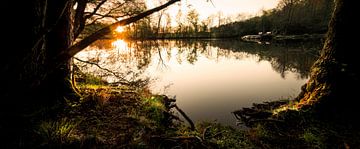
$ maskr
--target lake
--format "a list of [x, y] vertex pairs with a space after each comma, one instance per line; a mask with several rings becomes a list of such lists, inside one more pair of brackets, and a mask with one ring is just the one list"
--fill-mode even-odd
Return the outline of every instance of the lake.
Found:
[[95, 63], [111, 72], [101, 69], [94, 65], [77, 62], [83, 72], [92, 73], [102, 77], [111, 82], [122, 81], [113, 75], [114, 73], [128, 80], [134, 80], [147, 78], [151, 79], [149, 87], [153, 93], [167, 94], [171, 97], [176, 96], [178, 106], [194, 121], [215, 121], [228, 125], [235, 126], [236, 120], [231, 112], [244, 107], [248, 107], [255, 103], [260, 103], [266, 101], [271, 101], [281, 99], [290, 99], [297, 96], [300, 91], [300, 87], [305, 84], [308, 78], [311, 66], [317, 58], [318, 52], [321, 47], [319, 43], [308, 42], [287, 44], [288, 43], [266, 44], [252, 43], [235, 40], [182, 40], [140, 41], [126, 41], [118, 39], [119, 40], [102, 40], [93, 44], [86, 49], [75, 56], [80, 59], [90, 61]]

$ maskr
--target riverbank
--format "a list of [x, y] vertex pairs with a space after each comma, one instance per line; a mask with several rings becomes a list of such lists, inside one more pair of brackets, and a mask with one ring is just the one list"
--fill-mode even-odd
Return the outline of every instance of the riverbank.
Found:
[[170, 148], [178, 146], [184, 148], [232, 148], [230, 147], [242, 148], [249, 145], [248, 141], [244, 140], [245, 132], [237, 130], [228, 126], [223, 126], [217, 123], [204, 122], [193, 125], [191, 121], [186, 118], [186, 111], [182, 111], [181, 108], [176, 106], [176, 100], [163, 95], [158, 95], [152, 94], [146, 86], [130, 85], [116, 85], [109, 84], [95, 77], [81, 78], [82, 82], [77, 82], [77, 88], [81, 99], [77, 102], [68, 101], [64, 111], [55, 118], [43, 120], [35, 129], [36, 134], [32, 143], [35, 147], [46, 148], [133, 148]]
[[311, 34], [293, 35], [274, 35], [268, 34], [266, 35], [246, 35], [241, 37], [241, 40], [248, 42], [256, 42], [260, 43], [262, 42], [269, 43], [273, 42], [274, 43], [293, 42], [297, 42], [312, 41], [322, 41], [324, 40], [326, 35], [324, 34]]
[[321, 117], [319, 113], [310, 106], [301, 109], [296, 106], [300, 103], [295, 100], [288, 101], [281, 101], [267, 102], [259, 104], [254, 103], [252, 107], [241, 109], [233, 112], [238, 120], [244, 125], [250, 128], [250, 132], [254, 135], [250, 137], [251, 142], [256, 146], [260, 148], [343, 148], [348, 149], [360, 147], [360, 130], [359, 125], [340, 120]]
[[176, 101], [163, 95], [152, 94], [146, 86], [122, 85], [113, 86], [92, 76], [91, 81], [78, 82], [77, 87], [82, 99], [78, 102], [68, 101], [64, 111], [55, 118], [42, 121], [35, 130], [36, 134], [33, 139], [34, 146], [42, 148], [136, 148], [171, 148], [175, 147], [186, 148], [350, 148], [358, 146], [360, 142], [360, 134], [357, 127], [341, 123], [320, 120], [314, 112], [292, 108], [295, 102], [287, 100], [270, 102], [260, 104], [253, 104], [253, 107], [241, 109], [233, 112], [240, 124], [247, 127], [245, 129], [226, 126], [213, 122], [202, 122], [195, 124], [193, 128], [185, 118], [174, 109]]
[[[239, 39], [246, 42], [267, 43], [285, 43], [313, 41], [323, 41], [325, 38], [326, 34], [312, 34], [290, 35], [274, 35], [270, 34], [260, 35], [255, 35], [233, 36], [217, 36], [209, 34], [210, 35], [198, 36], [161, 36], [157, 37], [135, 38], [125, 38], [128, 40], [141, 40], [139, 41], [146, 40], [225, 40], [223, 39], [230, 40], [239, 40]], [[104, 37], [104, 39], [122, 39], [123, 37], [116, 36], [112, 35], [109, 35]]]

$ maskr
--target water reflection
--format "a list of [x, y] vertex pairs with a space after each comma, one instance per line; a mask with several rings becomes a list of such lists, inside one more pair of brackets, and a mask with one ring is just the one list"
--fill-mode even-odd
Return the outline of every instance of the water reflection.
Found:
[[[124, 78], [132, 80], [140, 79], [148, 77], [154, 79], [151, 88], [154, 92], [163, 93], [177, 96], [179, 106], [189, 114], [189, 116], [195, 120], [212, 120], [216, 119], [223, 123], [232, 125], [236, 123], [230, 112], [245, 106], [249, 106], [254, 102], [259, 102], [291, 97], [297, 95], [301, 85], [305, 83], [310, 71], [310, 67], [316, 58], [317, 52], [320, 44], [309, 43], [293, 44], [274, 44], [264, 45], [227, 40], [208, 40], [196, 41], [192, 40], [184, 41], [146, 41], [126, 42], [119, 40], [112, 41], [108, 40], [104, 40], [98, 42], [76, 55], [80, 59], [95, 62], [101, 66], [116, 73]], [[77, 62], [82, 71], [95, 74], [104, 77], [109, 81], [114, 82], [122, 80], [110, 73], [100, 69], [94, 66]]]
[[281, 77], [285, 78], [287, 73], [290, 72], [297, 73], [301, 79], [307, 78], [309, 74], [311, 66], [317, 57], [319, 49], [321, 48], [321, 44], [316, 42], [289, 43], [277, 44], [256, 44], [252, 43], [238, 42], [225, 41], [218, 40], [218, 41], [212, 42], [211, 46], [219, 47], [220, 48], [235, 51], [241, 51], [245, 52], [259, 56], [259, 61], [267, 61], [271, 62], [272, 68], [281, 75]]

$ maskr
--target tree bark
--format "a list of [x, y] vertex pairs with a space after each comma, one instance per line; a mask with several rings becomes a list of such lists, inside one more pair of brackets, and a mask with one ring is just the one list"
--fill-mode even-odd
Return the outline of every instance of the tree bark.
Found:
[[[72, 93], [72, 86], [68, 83], [69, 71], [68, 62], [62, 62], [62, 64], [57, 70], [52, 67], [60, 62], [54, 61], [54, 56], [56, 56], [63, 50], [71, 46], [73, 40], [72, 27], [72, 10], [73, 0], [54, 1], [42, 0], [33, 0], [22, 3], [25, 8], [18, 7], [17, 14], [22, 14], [21, 17], [31, 20], [28, 25], [23, 23], [21, 19], [13, 21], [14, 25], [10, 27], [14, 32], [7, 37], [15, 41], [9, 42], [12, 47], [6, 61], [1, 64], [1, 70], [5, 72], [2, 81], [5, 88], [1, 89], [2, 101], [0, 114], [1, 118], [0, 128], [1, 132], [1, 138], [6, 138], [4, 145], [10, 145], [7, 147], [16, 148], [28, 145], [19, 143], [22, 140], [30, 139], [34, 124], [38, 123], [41, 118], [51, 117], [57, 113], [59, 109], [54, 109], [54, 105], [64, 102], [64, 98], [67, 94]], [[13, 4], [8, 6], [17, 6], [21, 4]], [[14, 18], [17, 16], [9, 14]], [[19, 23], [22, 26], [15, 26]]]
[[310, 78], [303, 90], [297, 99], [300, 101], [299, 106], [302, 107], [310, 107], [315, 109], [322, 117], [339, 120], [346, 122], [354, 122], [357, 117], [356, 113], [359, 101], [359, 96], [357, 92], [359, 91], [359, 63], [357, 62], [358, 56], [356, 55], [358, 47], [356, 39], [352, 36], [357, 36], [356, 32], [359, 25], [358, 21], [354, 21], [352, 17], [357, 11], [355, 1], [349, 0], [336, 0], [335, 10], [334, 10], [327, 35], [327, 38], [321, 53], [320, 57], [313, 66]]

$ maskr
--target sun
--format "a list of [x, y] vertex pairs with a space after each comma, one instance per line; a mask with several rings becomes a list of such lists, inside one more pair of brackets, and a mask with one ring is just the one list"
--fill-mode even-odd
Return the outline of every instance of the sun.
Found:
[[116, 32], [120, 33], [124, 31], [124, 28], [122, 26], [118, 26], [115, 30]]

